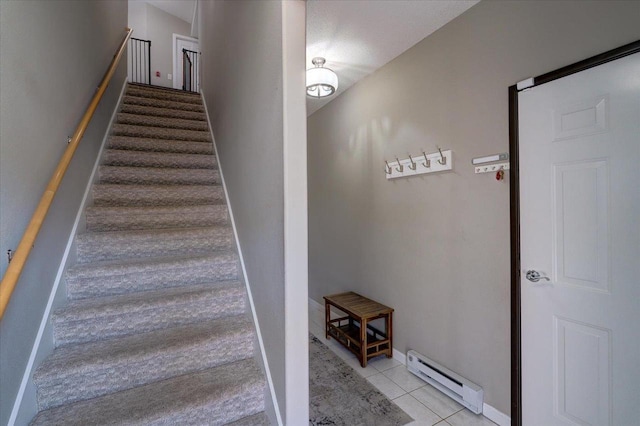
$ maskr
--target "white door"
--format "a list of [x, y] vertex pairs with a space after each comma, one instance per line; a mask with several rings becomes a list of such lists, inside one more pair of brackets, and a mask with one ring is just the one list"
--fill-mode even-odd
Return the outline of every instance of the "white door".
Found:
[[[183, 48], [192, 51], [199, 52], [199, 43], [198, 39], [175, 34], [173, 35], [174, 49], [174, 56], [173, 67], [174, 71], [173, 78], [173, 88], [181, 90], [183, 85]], [[199, 90], [199, 79], [194, 79], [193, 84], [197, 93]]]
[[[524, 426], [579, 425], [640, 425], [640, 123], [640, 54], [635, 54], [533, 88], [518, 95], [519, 117], [521, 224], [521, 296], [522, 406]], [[536, 283], [526, 277], [527, 270], [534, 270], [543, 277]]]

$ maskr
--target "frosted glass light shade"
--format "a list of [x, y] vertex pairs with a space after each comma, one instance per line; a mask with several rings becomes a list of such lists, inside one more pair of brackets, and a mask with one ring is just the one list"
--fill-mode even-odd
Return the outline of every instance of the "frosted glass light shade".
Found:
[[306, 79], [307, 95], [311, 97], [321, 98], [334, 94], [338, 87], [338, 78], [335, 72], [327, 68], [323, 67], [325, 61], [324, 58], [314, 58], [312, 62], [315, 66], [315, 68], [308, 69], [306, 73]]

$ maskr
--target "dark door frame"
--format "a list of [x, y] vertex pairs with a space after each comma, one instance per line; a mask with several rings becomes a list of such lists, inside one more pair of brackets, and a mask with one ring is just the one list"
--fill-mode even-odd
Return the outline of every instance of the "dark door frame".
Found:
[[[521, 353], [521, 325], [520, 250], [520, 210], [519, 187], [519, 152], [518, 91], [517, 85], [509, 86], [509, 141], [510, 163], [510, 210], [511, 262], [511, 417], [513, 426], [522, 426], [522, 386]], [[640, 52], [640, 40], [550, 72], [534, 78], [533, 87], [583, 71], [632, 54]]]

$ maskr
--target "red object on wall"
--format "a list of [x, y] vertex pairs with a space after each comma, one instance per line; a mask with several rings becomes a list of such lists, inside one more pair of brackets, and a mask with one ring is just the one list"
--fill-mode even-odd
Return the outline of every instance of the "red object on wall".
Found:
[[160, 71], [156, 71], [155, 74], [156, 77], [160, 77], [161, 75]]

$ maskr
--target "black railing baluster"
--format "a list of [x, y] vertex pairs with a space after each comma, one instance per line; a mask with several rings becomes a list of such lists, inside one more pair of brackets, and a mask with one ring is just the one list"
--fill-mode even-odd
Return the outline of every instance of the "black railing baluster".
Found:
[[151, 84], [151, 72], [150, 61], [151, 41], [131, 38], [130, 43], [131, 58], [130, 65], [131, 72], [130, 77], [132, 83]]
[[183, 90], [188, 91], [197, 92], [199, 89], [199, 72], [198, 68], [199, 66], [198, 59], [199, 52], [193, 51], [187, 49], [183, 49]]

